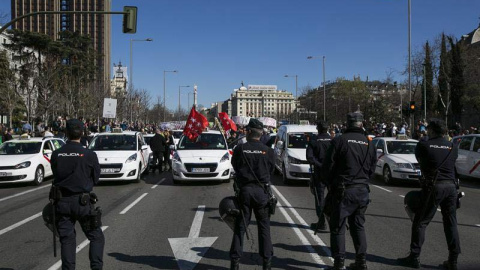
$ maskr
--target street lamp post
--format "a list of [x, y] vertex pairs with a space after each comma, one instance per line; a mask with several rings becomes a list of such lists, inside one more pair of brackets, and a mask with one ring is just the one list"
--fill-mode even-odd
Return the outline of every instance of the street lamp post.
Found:
[[[323, 114], [323, 120], [326, 121], [326, 93], [325, 70], [325, 56], [322, 56], [323, 78]], [[307, 59], [311, 59], [320, 58], [318, 57], [312, 56], [308, 56]]]
[[164, 75], [168, 72], [176, 73], [179, 71], [175, 70], [171, 71], [165, 70], [163, 71], [164, 77], [164, 91], [163, 96], [164, 94], [163, 101], [163, 111], [164, 109], [163, 118], [163, 122], [167, 121], [166, 120], [166, 75]]
[[[129, 59], [130, 69], [129, 84], [130, 92], [134, 91], [133, 90], [133, 42], [139, 41], [143, 41], [150, 42], [154, 40], [151, 38], [147, 38], [145, 39], [130, 39], [130, 61]], [[130, 122], [132, 122], [133, 115], [133, 111], [132, 104], [130, 104]], [[132, 103], [132, 99], [130, 97], [130, 103]]]
[[[298, 103], [297, 105], [298, 101], [298, 75], [284, 75], [284, 77], [295, 77], [295, 100], [294, 98], [295, 104], [296, 115], [297, 117], [295, 118], [298, 118]], [[298, 123], [298, 119], [296, 119], [297, 121]]]
[[426, 65], [425, 63], [421, 65], [423, 65], [423, 70], [424, 82], [423, 80], [424, 88], [424, 99], [423, 103], [424, 109], [424, 121], [426, 121], [427, 109], [426, 110], [427, 105], [426, 94], [426, 82], [427, 84], [426, 77]]
[[178, 102], [178, 119], [180, 122], [180, 118], [181, 104], [181, 100], [180, 96], [181, 88], [184, 87], [182, 88], [187, 88], [191, 86], [187, 85], [183, 86], [180, 85], [178, 89], [178, 99], [179, 97]]

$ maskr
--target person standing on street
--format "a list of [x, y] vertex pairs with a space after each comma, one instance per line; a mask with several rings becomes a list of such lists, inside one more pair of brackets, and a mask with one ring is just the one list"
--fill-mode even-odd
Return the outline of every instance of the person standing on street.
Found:
[[323, 212], [325, 201], [324, 195], [325, 185], [320, 178], [321, 174], [320, 172], [325, 155], [327, 150], [330, 145], [331, 141], [331, 136], [327, 132], [328, 128], [328, 124], [324, 121], [321, 120], [317, 122], [317, 127], [318, 135], [316, 141], [309, 141], [306, 151], [306, 158], [307, 160], [313, 168], [313, 182], [310, 184], [313, 190], [315, 201], [315, 206], [316, 212], [318, 219], [317, 223], [312, 223], [311, 226], [312, 230], [317, 231], [324, 231], [327, 229], [325, 219]]
[[166, 141], [166, 145], [164, 155], [164, 167], [166, 171], [168, 165], [168, 171], [171, 171], [171, 164], [170, 155], [171, 149], [170, 151], [170, 146], [175, 144], [174, 141], [173, 136], [171, 131], [167, 130], [164, 133], [164, 137]]
[[165, 137], [161, 134], [161, 130], [157, 128], [156, 130], [156, 134], [154, 135], [150, 141], [150, 147], [153, 152], [153, 165], [152, 172], [154, 173], [157, 168], [161, 174], [163, 171], [162, 166], [164, 154], [166, 146], [166, 142]]
[[[104, 235], [100, 227], [102, 222], [98, 219], [102, 216], [92, 207], [98, 198], [92, 191], [94, 185], [98, 184], [100, 173], [100, 167], [96, 153], [83, 147], [80, 143], [80, 138], [83, 132], [83, 123], [76, 119], [71, 119], [66, 124], [66, 130], [68, 138], [68, 142], [62, 147], [53, 152], [51, 160], [51, 165], [54, 177], [50, 198], [55, 201], [55, 207], [58, 219], [56, 227], [59, 235], [61, 246], [61, 251], [62, 269], [65, 270], [75, 269], [76, 261], [76, 237], [75, 224], [78, 220], [83, 231], [90, 242], [89, 259], [90, 257], [90, 267], [95, 270], [103, 268], [103, 256], [105, 240]], [[92, 225], [92, 219], [95, 219], [97, 226]]]
[[5, 133], [4, 137], [3, 142], [6, 142], [13, 139], [12, 132], [13, 134], [13, 130], [12, 128], [8, 128]]
[[365, 220], [365, 214], [369, 201], [369, 180], [374, 173], [377, 159], [374, 147], [364, 133], [363, 124], [363, 114], [356, 112], [347, 115], [347, 128], [342, 135], [333, 139], [323, 162], [321, 171], [323, 179], [325, 179], [328, 187], [329, 193], [332, 192], [331, 200], [325, 202], [331, 206], [330, 227], [330, 234], [331, 252], [334, 259], [334, 266], [328, 269], [336, 270], [345, 269], [344, 265], [345, 255], [345, 233], [347, 218], [350, 229], [350, 233], [353, 240], [356, 254], [355, 263], [350, 265], [350, 269], [357, 270], [367, 270], [366, 258], [367, 244], [364, 226]]
[[238, 194], [238, 201], [241, 214], [236, 218], [233, 238], [230, 251], [231, 265], [231, 270], [235, 270], [239, 269], [240, 259], [243, 254], [244, 236], [251, 219], [252, 209], [258, 225], [259, 253], [263, 260], [263, 270], [271, 270], [271, 261], [273, 254], [273, 249], [270, 232], [270, 224], [269, 201], [271, 195], [270, 186], [270, 179], [274, 169], [274, 154], [272, 149], [260, 142], [263, 131], [263, 124], [256, 119], [251, 118], [247, 127], [247, 142], [236, 147], [233, 154], [231, 163], [236, 173], [235, 187]]
[[422, 190], [420, 200], [422, 206], [415, 214], [412, 226], [412, 230], [410, 249], [410, 253], [408, 257], [398, 259], [399, 265], [415, 268], [421, 268], [419, 257], [425, 238], [425, 232], [427, 226], [433, 218], [439, 206], [443, 217], [443, 226], [449, 252], [448, 260], [442, 264], [444, 269], [453, 270], [457, 270], [457, 260], [458, 256], [461, 252], [456, 215], [458, 194], [457, 191], [458, 185], [455, 167], [455, 162], [458, 156], [458, 148], [456, 147], [444, 137], [447, 131], [446, 126], [444, 121], [439, 119], [432, 119], [427, 126], [427, 131], [429, 135], [429, 139], [418, 143], [415, 150], [415, 154], [420, 166], [424, 181], [421, 181]]

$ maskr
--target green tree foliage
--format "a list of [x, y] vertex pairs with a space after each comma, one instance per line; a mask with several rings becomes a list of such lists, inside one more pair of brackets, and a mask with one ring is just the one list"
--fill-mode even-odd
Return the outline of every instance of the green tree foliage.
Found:
[[422, 93], [422, 109], [426, 107], [427, 111], [427, 115], [433, 115], [435, 107], [436, 100], [433, 83], [433, 68], [431, 51], [429, 43], [428, 44], [428, 40], [425, 45], [425, 55], [424, 64], [425, 72], [422, 85], [426, 88], [426, 101]]
[[438, 112], [442, 115], [442, 119], [446, 117], [446, 111], [450, 97], [449, 99], [450, 92], [449, 94], [449, 87], [450, 65], [450, 54], [448, 54], [445, 35], [442, 32], [441, 45], [440, 62], [439, 66], [438, 75], [438, 93], [439, 91], [437, 102], [437, 108]]
[[449, 41], [451, 48], [451, 61], [450, 84], [451, 88], [450, 89], [451, 103], [454, 120], [455, 121], [461, 122], [462, 112], [463, 107], [462, 100], [466, 86], [464, 76], [464, 64], [462, 59], [461, 44], [457, 42], [456, 44], [453, 39], [454, 38], [449, 37]]

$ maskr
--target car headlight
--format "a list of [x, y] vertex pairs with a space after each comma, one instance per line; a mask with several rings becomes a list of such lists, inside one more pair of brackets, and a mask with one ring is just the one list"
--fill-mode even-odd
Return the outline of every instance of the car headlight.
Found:
[[228, 152], [221, 158], [220, 162], [223, 162], [229, 160], [229, 153]]
[[28, 168], [31, 164], [31, 162], [29, 161], [28, 161], [18, 164], [13, 168], [18, 169]]
[[173, 157], [172, 156], [173, 161], [180, 163], [182, 162], [177, 152], [174, 152]]
[[288, 162], [292, 164], [302, 164], [302, 161], [291, 156], [288, 156]]
[[136, 153], [132, 155], [126, 160], [125, 164], [126, 163], [129, 163], [135, 161], [136, 161], [137, 157], [137, 153]]
[[405, 169], [413, 169], [413, 166], [409, 163], [397, 163], [394, 165], [396, 168]]

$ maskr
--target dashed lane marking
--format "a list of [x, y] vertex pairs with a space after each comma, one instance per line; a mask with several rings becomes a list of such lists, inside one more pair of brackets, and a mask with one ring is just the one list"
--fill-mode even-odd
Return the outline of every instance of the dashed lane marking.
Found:
[[405, 196], [403, 195], [399, 195], [400, 197], [405, 198]]
[[19, 193], [3, 198], [0, 199], [0, 202], [5, 201], [9, 199], [13, 198], [36, 191], [47, 187], [51, 187], [51, 185], [46, 185], [39, 187], [29, 190]]
[[[90, 243], [88, 239], [87, 239], [81, 243], [81, 244], [77, 246], [76, 251], [77, 254], [79, 252], [84, 248]], [[54, 264], [54, 265], [47, 269], [50, 270], [56, 270], [61, 268], [62, 264], [61, 259]], [[104, 231], [109, 227], [107, 226], [103, 226], [101, 227], [102, 231]]]
[[158, 186], [163, 182], [167, 179], [166, 178], [162, 178], [158, 183], [151, 187], [151, 189], [154, 189]]
[[480, 227], [480, 224], [475, 224], [475, 226]]
[[24, 224], [41, 216], [42, 214], [42, 212], [40, 212], [30, 217], [8, 227], [0, 231], [0, 235], [2, 235]]
[[125, 214], [127, 212], [141, 200], [149, 193], [145, 193], [143, 194], [132, 203], [119, 213], [121, 214]]
[[391, 193], [392, 191], [382, 187], [375, 185], [371, 185], [373, 186], [383, 190]]

